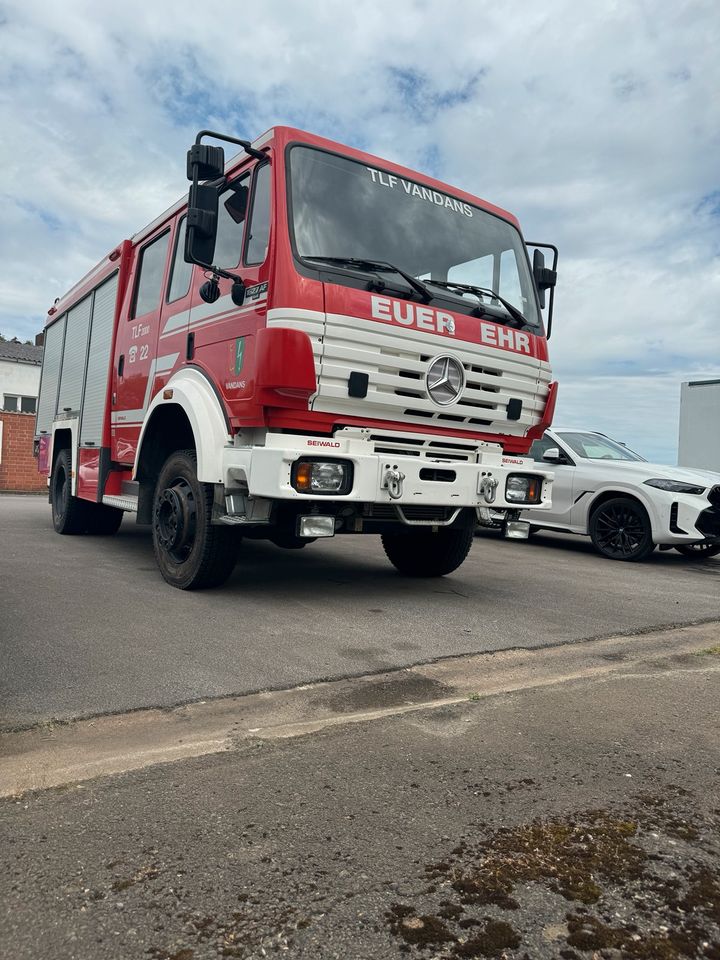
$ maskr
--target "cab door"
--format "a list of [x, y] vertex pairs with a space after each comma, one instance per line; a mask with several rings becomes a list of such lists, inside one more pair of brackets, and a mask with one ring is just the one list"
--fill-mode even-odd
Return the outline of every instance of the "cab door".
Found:
[[150, 386], [148, 403], [164, 386], [174, 371], [188, 360], [188, 331], [193, 303], [201, 303], [198, 292], [203, 273], [184, 260], [185, 235], [187, 218], [184, 212], [174, 224], [170, 247], [171, 251], [155, 346], [155, 364], [151, 374], [152, 382]]
[[168, 254], [172, 232], [170, 225], [165, 225], [136, 249], [134, 265], [128, 286], [127, 298], [118, 329], [111, 401], [111, 457], [117, 462], [130, 464], [134, 462], [142, 421], [150, 399], [157, 362], [155, 352], [168, 267]]

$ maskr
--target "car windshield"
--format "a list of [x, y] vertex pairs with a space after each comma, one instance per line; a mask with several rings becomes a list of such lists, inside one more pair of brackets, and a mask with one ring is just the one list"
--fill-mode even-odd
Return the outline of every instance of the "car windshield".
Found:
[[[350, 258], [391, 263], [419, 280], [473, 285], [494, 291], [519, 310], [529, 325], [540, 326], [538, 310], [525, 248], [518, 230], [510, 223], [460, 199], [362, 163], [313, 148], [296, 146], [290, 149], [290, 197], [294, 246], [300, 258]], [[462, 299], [475, 306], [478, 300], [476, 295], [437, 288], [431, 290], [434, 296]]]
[[637, 461], [644, 462], [646, 459], [635, 453], [625, 446], [604, 436], [595, 433], [575, 432], [564, 432], [557, 434], [572, 450], [578, 456], [587, 459], [599, 459], [621, 461]]

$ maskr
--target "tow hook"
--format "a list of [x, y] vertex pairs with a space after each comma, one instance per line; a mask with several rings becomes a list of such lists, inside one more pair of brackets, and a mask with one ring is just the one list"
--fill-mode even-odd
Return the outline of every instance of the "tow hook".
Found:
[[396, 500], [401, 498], [403, 490], [403, 482], [405, 478], [405, 474], [396, 468], [386, 470], [383, 479], [382, 488], [387, 489], [391, 499]]
[[479, 492], [484, 499], [486, 503], [493, 503], [496, 498], [496, 493], [498, 485], [498, 480], [490, 476], [486, 476], [480, 481]]

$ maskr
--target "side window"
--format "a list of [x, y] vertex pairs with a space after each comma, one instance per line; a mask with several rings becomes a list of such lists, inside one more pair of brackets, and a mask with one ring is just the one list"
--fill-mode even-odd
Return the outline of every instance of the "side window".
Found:
[[9, 412], [36, 413], [36, 397], [14, 395], [8, 394], [4, 394], [3, 404], [0, 409]]
[[215, 265], [222, 268], [229, 269], [237, 267], [240, 261], [244, 228], [247, 210], [247, 203], [249, 188], [250, 174], [248, 173], [234, 182], [231, 188], [226, 190], [219, 196], [218, 221], [218, 226], [214, 260]]
[[500, 259], [500, 283], [498, 292], [522, 312], [526, 309], [520, 286], [519, 271], [515, 251], [510, 248], [502, 252]]
[[266, 257], [269, 240], [270, 224], [270, 164], [266, 163], [257, 168], [253, 201], [245, 264], [250, 265], [263, 263]]
[[536, 462], [542, 462], [542, 458], [545, 451], [558, 445], [551, 439], [545, 435], [538, 440], [534, 441], [530, 448], [530, 454]]
[[133, 318], [142, 316], [156, 309], [160, 303], [163, 279], [170, 233], [167, 231], [143, 249], [140, 255], [139, 275], [136, 287], [134, 306], [132, 313]]
[[167, 302], [170, 303], [183, 297], [187, 294], [190, 286], [193, 266], [184, 260], [184, 253], [186, 230], [186, 217], [182, 217], [177, 232], [171, 272]]

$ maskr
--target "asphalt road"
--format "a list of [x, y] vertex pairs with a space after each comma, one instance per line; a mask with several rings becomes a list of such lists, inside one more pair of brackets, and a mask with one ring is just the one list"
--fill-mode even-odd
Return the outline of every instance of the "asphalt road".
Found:
[[701, 652], [626, 666], [620, 661], [612, 675], [576, 680], [277, 741], [244, 741], [228, 752], [0, 801], [0, 954], [14, 960], [259, 960], [273, 955], [295, 960], [456, 960], [496, 956], [508, 960], [714, 958], [720, 957], [720, 827], [717, 706], [720, 689], [719, 656]]
[[248, 541], [230, 582], [219, 591], [186, 594], [166, 586], [155, 568], [149, 532], [127, 519], [114, 539], [59, 537], [52, 529], [49, 506], [43, 497], [1, 496], [0, 501], [0, 644], [0, 730], [17, 728], [54, 718], [64, 719], [302, 684], [314, 680], [375, 672], [447, 656], [517, 647], [535, 647], [704, 619], [720, 619], [720, 558], [698, 565], [673, 552], [656, 554], [642, 566], [600, 560], [585, 540], [545, 535], [530, 543], [506, 542], [487, 536], [477, 538], [469, 559], [455, 575], [435, 581], [410, 581], [400, 578], [384, 557], [378, 538], [341, 538], [293, 552]]

